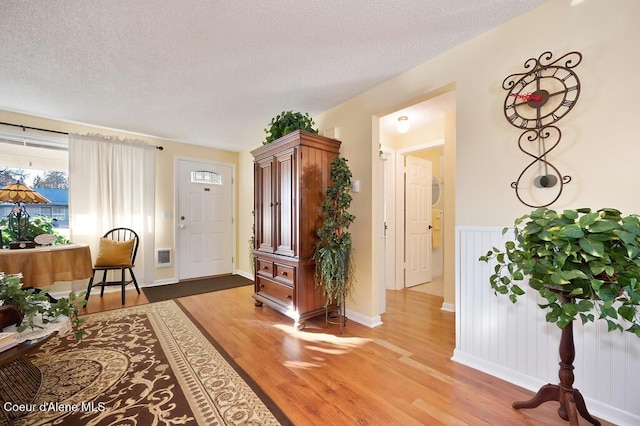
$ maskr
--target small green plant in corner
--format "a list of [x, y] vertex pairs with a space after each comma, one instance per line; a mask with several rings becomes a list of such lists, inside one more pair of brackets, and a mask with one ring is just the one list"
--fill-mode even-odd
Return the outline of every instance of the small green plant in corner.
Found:
[[33, 288], [24, 289], [21, 280], [21, 274], [5, 274], [0, 272], [0, 305], [4, 310], [8, 307], [15, 309], [22, 320], [16, 327], [17, 332], [22, 332], [29, 328], [43, 328], [35, 321], [38, 316], [44, 325], [57, 319], [61, 315], [67, 316], [71, 321], [75, 334], [76, 339], [81, 339], [86, 332], [82, 327], [84, 319], [79, 317], [79, 308], [85, 306], [84, 291], [77, 295], [72, 291], [67, 298], [52, 299], [46, 291], [39, 291]]
[[352, 174], [345, 158], [335, 157], [332, 162], [330, 174], [331, 184], [327, 189], [326, 196], [322, 209], [324, 224], [318, 231], [318, 240], [315, 245], [314, 258], [316, 265], [315, 279], [316, 285], [322, 287], [327, 299], [327, 305], [335, 302], [342, 307], [346, 297], [351, 294], [353, 286], [353, 254], [351, 234], [347, 230], [356, 217], [348, 212], [352, 198], [350, 194]]
[[318, 129], [314, 129], [315, 123], [308, 113], [304, 113], [289, 111], [282, 111], [281, 113], [271, 119], [268, 127], [263, 130], [267, 135], [263, 145], [270, 143], [296, 130], [303, 130], [314, 133], [318, 133]]
[[617, 330], [631, 332], [640, 338], [640, 315], [638, 309], [640, 302], [640, 221], [637, 215], [624, 216], [616, 209], [606, 208], [596, 211], [586, 208], [558, 212], [543, 207], [516, 219], [514, 229], [515, 241], [506, 241], [504, 249], [493, 248], [479, 260], [495, 264], [494, 273], [489, 277], [494, 293], [507, 295], [514, 304], [525, 291], [518, 283], [529, 277], [529, 286], [540, 293], [546, 302], [538, 305], [547, 310], [546, 321], [563, 328], [579, 316], [583, 324], [599, 319], [607, 322], [609, 331]]

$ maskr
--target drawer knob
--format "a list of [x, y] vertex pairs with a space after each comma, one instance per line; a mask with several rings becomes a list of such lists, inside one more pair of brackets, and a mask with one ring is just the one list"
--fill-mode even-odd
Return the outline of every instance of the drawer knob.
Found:
[[287, 276], [289, 274], [285, 271], [283, 271], [282, 274], [283, 276]]
[[288, 299], [292, 299], [292, 295], [287, 294], [286, 297]]
[[264, 270], [268, 270], [268, 266], [264, 266], [263, 268]]
[[264, 284], [260, 284], [260, 288], [264, 288], [266, 286]]

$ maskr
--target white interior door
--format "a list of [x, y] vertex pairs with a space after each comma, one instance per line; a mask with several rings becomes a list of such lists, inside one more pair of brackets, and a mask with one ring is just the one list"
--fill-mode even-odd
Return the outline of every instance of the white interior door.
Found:
[[233, 235], [232, 166], [200, 162], [180, 159], [178, 163], [178, 201], [177, 218], [177, 254], [180, 280], [231, 273], [233, 272]]
[[432, 249], [431, 232], [431, 219], [432, 165], [430, 161], [411, 156], [406, 156], [405, 199], [405, 225], [406, 229], [405, 236], [405, 287], [410, 287], [431, 281], [431, 253]]

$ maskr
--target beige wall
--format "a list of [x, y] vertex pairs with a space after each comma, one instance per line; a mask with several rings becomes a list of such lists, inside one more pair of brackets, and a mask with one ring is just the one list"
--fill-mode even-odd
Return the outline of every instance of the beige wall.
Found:
[[[239, 170], [238, 189], [240, 196], [238, 202], [238, 220], [241, 225], [238, 231], [239, 260], [237, 264], [237, 269], [247, 276], [252, 276], [253, 272], [249, 257], [250, 247], [249, 242], [252, 236], [252, 228], [254, 218], [252, 214], [254, 208], [253, 189], [254, 185], [253, 174], [253, 157], [248, 150], [239, 153]], [[253, 149], [257, 148], [261, 144], [257, 144]]]
[[521, 71], [525, 61], [550, 49], [556, 58], [575, 49], [585, 55], [582, 63], [576, 70], [582, 82], [582, 92], [576, 107], [558, 123], [563, 132], [562, 142], [549, 159], [564, 173], [574, 178], [554, 207], [601, 206], [615, 207], [627, 213], [640, 212], [640, 206], [634, 195], [640, 172], [635, 164], [639, 150], [633, 125], [640, 89], [632, 83], [640, 62], [635, 44], [640, 37], [636, 21], [640, 13], [640, 2], [629, 0], [611, 2], [588, 0], [574, 7], [569, 0], [553, 0], [536, 9], [437, 57], [318, 116], [316, 120], [321, 129], [338, 127], [343, 145], [342, 154], [347, 158], [356, 178], [361, 179], [361, 192], [354, 196], [353, 210], [357, 217], [352, 227], [356, 253], [357, 280], [352, 309], [366, 316], [374, 316], [376, 299], [371, 290], [378, 287], [376, 272], [379, 247], [372, 236], [377, 233], [373, 222], [376, 193], [371, 189], [380, 172], [377, 162], [371, 161], [377, 156], [378, 140], [371, 118], [396, 110], [445, 86], [456, 85], [456, 111], [446, 119], [455, 126], [447, 128], [445, 138], [456, 142], [445, 146], [446, 172], [455, 168], [456, 174], [444, 180], [455, 187], [455, 199], [445, 197], [445, 212], [455, 212], [455, 221], [446, 221], [445, 234], [445, 302], [454, 302], [454, 226], [503, 226], [511, 224], [513, 218], [531, 210], [518, 201], [510, 185], [528, 163], [528, 158], [517, 149], [517, 139], [520, 132], [505, 120], [502, 109], [506, 93], [501, 86], [503, 79], [510, 74]]
[[[556, 57], [573, 50], [583, 53], [583, 61], [575, 70], [581, 80], [582, 90], [575, 108], [557, 124], [564, 133], [559, 146], [548, 159], [573, 180], [553, 207], [559, 209], [573, 207], [615, 207], [627, 213], [640, 212], [640, 205], [634, 196], [640, 172], [636, 165], [638, 155], [637, 134], [633, 124], [638, 110], [637, 101], [640, 90], [632, 81], [640, 64], [637, 46], [640, 35], [636, 19], [640, 14], [640, 2], [633, 0], [608, 1], [588, 0], [572, 8], [569, 1], [554, 0], [526, 15], [485, 35], [450, 54], [451, 69], [468, 69], [458, 80], [457, 197], [457, 225], [502, 225], [512, 223], [512, 218], [530, 210], [518, 201], [509, 185], [530, 161], [516, 146], [520, 131], [507, 123], [501, 111], [506, 92], [501, 88], [502, 79], [512, 73], [521, 71], [524, 60], [550, 49]], [[603, 162], [614, 167], [600, 167]], [[534, 27], [538, 31], [522, 31]]]
[[445, 127], [444, 116], [442, 120], [436, 120], [425, 128], [413, 130], [413, 129], [407, 133], [392, 135], [386, 138], [386, 142], [382, 145], [395, 150], [400, 150], [422, 145], [433, 143], [444, 140]]
[[[155, 242], [156, 248], [171, 248], [175, 260], [169, 268], [155, 268], [155, 281], [171, 281], [176, 279], [175, 258], [175, 216], [174, 212], [175, 206], [174, 194], [175, 178], [175, 165], [176, 157], [197, 159], [203, 161], [212, 161], [221, 163], [232, 164], [238, 175], [239, 169], [239, 154], [234, 152], [218, 150], [205, 147], [117, 131], [36, 117], [4, 111], [0, 111], [0, 121], [5, 122], [66, 132], [73, 132], [82, 134], [91, 133], [143, 140], [151, 144], [164, 146], [164, 150], [157, 152], [156, 195], [156, 228]], [[238, 259], [238, 250], [247, 247], [236, 240], [236, 252], [233, 256]], [[238, 184], [235, 188], [236, 209], [239, 201]], [[164, 211], [171, 212], [172, 219], [163, 219]], [[240, 220], [236, 220], [236, 236], [238, 234]], [[63, 286], [56, 286], [52, 291], [64, 290]], [[245, 220], [244, 215], [238, 215]]]

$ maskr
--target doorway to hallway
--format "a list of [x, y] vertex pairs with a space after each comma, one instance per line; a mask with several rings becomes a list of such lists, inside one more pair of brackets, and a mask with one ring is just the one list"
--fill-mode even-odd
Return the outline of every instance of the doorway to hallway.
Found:
[[[384, 313], [384, 290], [417, 289], [443, 298], [443, 309], [453, 311], [453, 303], [444, 303], [445, 287], [453, 277], [445, 278], [445, 207], [445, 192], [451, 198], [453, 187], [445, 187], [445, 164], [449, 165], [449, 173], [453, 174], [454, 161], [445, 159], [445, 149], [448, 143], [454, 144], [455, 128], [455, 92], [451, 91], [400, 109], [379, 118], [379, 143], [384, 192], [382, 204], [384, 212], [380, 219], [381, 227], [384, 231], [381, 251], [384, 255], [380, 268], [380, 312]], [[431, 165], [431, 176], [423, 179], [419, 186], [411, 182], [411, 171], [407, 181], [407, 172], [415, 161], [423, 160]], [[400, 135], [396, 129], [397, 118], [408, 115], [412, 129]], [[429, 187], [430, 195], [421, 195], [417, 189], [421, 184], [424, 189], [423, 194], [428, 194], [425, 185]], [[448, 254], [454, 247], [447, 247]]]

